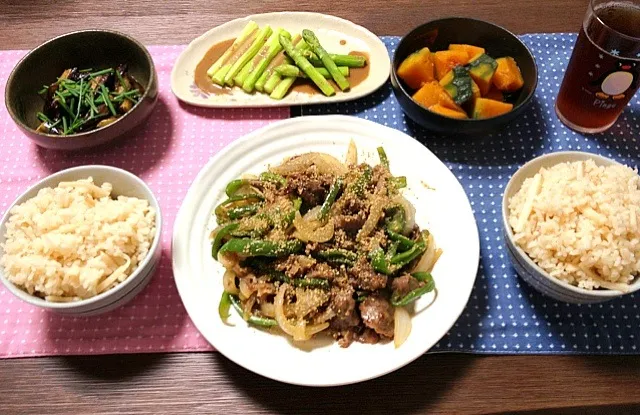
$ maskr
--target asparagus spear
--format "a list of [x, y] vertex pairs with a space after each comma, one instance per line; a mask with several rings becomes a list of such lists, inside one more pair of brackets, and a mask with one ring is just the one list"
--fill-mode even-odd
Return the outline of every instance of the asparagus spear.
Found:
[[256, 83], [269, 64], [282, 49], [282, 47], [279, 42], [279, 36], [282, 35], [290, 39], [291, 37], [290, 33], [283, 29], [278, 28], [270, 37], [258, 56], [261, 59], [256, 63], [255, 59], [250, 63], [255, 63], [253, 70], [243, 81], [242, 87], [244, 91], [249, 93], [253, 91]]
[[[288, 64], [281, 64], [273, 69], [283, 77], [295, 77], [306, 78], [306, 76], [297, 66]], [[331, 79], [331, 76], [326, 68], [316, 68], [319, 73], [326, 79]], [[345, 77], [349, 75], [349, 67], [343, 66], [339, 66], [338, 69]]]
[[[293, 59], [296, 64], [320, 89], [326, 96], [331, 96], [335, 94], [335, 91], [323, 76], [318, 73], [318, 72], [300, 52], [299, 50], [295, 50], [290, 40], [281, 35], [280, 38], [280, 42], [287, 54]], [[305, 38], [305, 42], [308, 43]], [[303, 37], [304, 39], [304, 32]]]
[[233, 86], [233, 79], [252, 58], [256, 55], [272, 33], [272, 29], [268, 24], [259, 31], [257, 36], [249, 48], [232, 66], [224, 78], [224, 85]]
[[213, 65], [207, 70], [207, 75], [212, 78], [214, 75], [222, 66], [233, 54], [236, 51], [249, 39], [250, 35], [258, 29], [258, 25], [255, 21], [250, 21], [245, 27], [237, 38], [235, 39], [233, 43]]
[[[360, 68], [366, 66], [366, 60], [364, 56], [352, 55], [329, 54], [329, 56], [338, 67], [343, 66], [355, 68]], [[306, 51], [304, 55], [314, 66], [318, 67], [323, 65], [322, 61], [318, 58], [316, 54], [311, 51]]]
[[251, 72], [253, 68], [253, 60], [250, 60], [240, 71], [233, 79], [233, 84], [240, 87], [246, 78]]
[[221, 86], [225, 86], [224, 81], [225, 77], [232, 67], [238, 60], [248, 49], [253, 42], [257, 39], [258, 31], [254, 31], [245, 41], [229, 58], [211, 78], [214, 83]]
[[[302, 32], [303, 39], [320, 59], [342, 91], [348, 90], [350, 87], [349, 83], [343, 75], [339, 71], [335, 63], [326, 51], [321, 45], [314, 33], [311, 30], [305, 29]], [[308, 62], [306, 58], [303, 59]]]
[[[255, 89], [261, 92], [271, 93], [281, 78], [279, 75], [275, 74], [278, 79], [274, 82], [273, 80], [269, 85], [270, 89], [268, 92], [265, 88], [266, 84], [271, 80], [272, 76], [274, 76], [274, 68], [279, 65], [283, 63], [293, 64], [293, 61], [287, 56], [283, 49], [278, 55], [268, 66], [263, 73], [259, 78], [255, 85]], [[292, 42], [295, 46], [297, 48], [304, 44], [306, 48], [306, 43], [304, 42], [299, 34], [296, 34], [292, 40]]]
[[[275, 94], [275, 99], [280, 99], [284, 96], [295, 81], [297, 77], [288, 77], [284, 78], [273, 69], [273, 73], [267, 81], [264, 87], [264, 92], [271, 94]], [[303, 39], [299, 36], [299, 40], [294, 49], [301, 52], [307, 51], [309, 47]], [[293, 65], [294, 63], [292, 59], [287, 56], [285, 59], [286, 64]], [[275, 93], [276, 86], [280, 88], [281, 93]]]

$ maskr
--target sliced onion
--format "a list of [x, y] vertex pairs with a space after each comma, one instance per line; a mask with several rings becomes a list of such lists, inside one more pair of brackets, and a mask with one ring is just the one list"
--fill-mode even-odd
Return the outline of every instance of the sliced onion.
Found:
[[427, 246], [425, 251], [420, 258], [420, 259], [412, 271], [413, 272], [431, 272], [439, 256], [438, 251], [441, 251], [436, 248], [435, 241], [433, 236], [430, 232], [426, 242]]
[[312, 325], [307, 325], [306, 328], [305, 332], [306, 340], [310, 339], [312, 336], [328, 328], [329, 326], [329, 322], [325, 322], [323, 323]]
[[359, 240], [370, 235], [372, 231], [376, 228], [377, 224], [382, 217], [385, 209], [387, 205], [387, 198], [381, 195], [376, 194], [370, 206], [369, 215], [366, 220], [358, 234], [357, 239]]
[[296, 212], [293, 223], [295, 229], [294, 236], [304, 242], [326, 242], [332, 239], [335, 231], [334, 222], [331, 218], [326, 225], [319, 227], [321, 224], [317, 221], [306, 221], [301, 217], [299, 212]]
[[278, 174], [284, 175], [301, 172], [307, 170], [310, 166], [315, 165], [318, 172], [322, 174], [330, 174], [336, 176], [340, 176], [346, 174], [348, 170], [347, 170], [346, 166], [333, 156], [323, 153], [312, 152], [300, 155], [292, 158], [286, 161], [282, 164], [271, 168], [271, 171]]
[[262, 302], [260, 305], [260, 311], [262, 315], [268, 317], [272, 318], [275, 317], [275, 306], [273, 303], [267, 302]]
[[235, 273], [232, 272], [228, 270], [224, 272], [223, 281], [224, 290], [230, 294], [237, 295], [239, 291], [235, 281], [236, 277]]
[[[304, 321], [299, 321], [298, 324], [292, 324], [286, 317], [284, 309], [284, 300], [289, 284], [282, 284], [279, 289], [274, 301], [275, 310], [275, 319], [282, 331], [296, 339], [296, 337], [304, 337], [304, 326]], [[303, 325], [300, 325], [301, 322]]]
[[239, 290], [241, 297], [245, 298], [246, 299], [253, 295], [255, 291], [254, 289], [250, 287], [249, 282], [246, 280], [250, 279], [246, 277], [245, 278], [241, 278], [239, 284]]
[[345, 164], [348, 165], [354, 166], [358, 164], [357, 155], [357, 148], [355, 142], [351, 138], [348, 148], [345, 160]]
[[415, 225], [415, 208], [406, 198], [401, 195], [398, 195], [393, 198], [393, 202], [401, 205], [405, 212], [405, 226], [403, 230], [403, 234], [407, 235], [411, 232]]
[[394, 313], [394, 342], [395, 348], [399, 347], [405, 342], [409, 335], [411, 331], [412, 326], [411, 317], [407, 310], [403, 307], [396, 307]]
[[226, 253], [220, 254], [219, 252], [217, 260], [228, 270], [233, 270], [238, 264], [238, 260], [237, 256], [231, 253]]

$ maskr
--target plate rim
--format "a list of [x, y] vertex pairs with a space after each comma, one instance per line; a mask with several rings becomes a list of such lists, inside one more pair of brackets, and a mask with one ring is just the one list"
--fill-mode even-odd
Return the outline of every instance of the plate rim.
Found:
[[267, 18], [272, 16], [277, 17], [285, 15], [301, 15], [332, 20], [343, 23], [347, 23], [351, 25], [355, 28], [371, 35], [371, 37], [376, 39], [376, 45], [387, 51], [386, 47], [380, 37], [365, 27], [347, 19], [328, 14], [314, 12], [300, 11], [278, 11], [280, 12], [257, 13], [230, 20], [211, 28], [204, 33], [190, 41], [186, 48], [181, 52], [174, 62], [170, 75], [170, 84], [172, 93], [179, 101], [192, 106], [204, 108], [277, 108], [295, 106], [303, 106], [344, 102], [358, 99], [373, 93], [383, 86], [389, 79], [391, 68], [391, 57], [386, 52], [386, 61], [388, 69], [386, 76], [382, 82], [370, 90], [365, 92], [356, 94], [348, 93], [335, 95], [319, 102], [303, 103], [305, 102], [290, 102], [285, 99], [281, 100], [274, 100], [272, 104], [266, 105], [263, 103], [244, 103], [240, 102], [230, 103], [220, 102], [222, 103], [210, 102], [206, 103], [200, 102], [195, 102], [184, 97], [177, 91], [174, 80], [179, 76], [178, 71], [178, 64], [200, 41], [204, 41], [213, 32], [218, 30], [223, 26], [243, 21], [248, 21], [258, 18]]
[[[180, 283], [177, 270], [179, 266], [176, 246], [180, 243], [179, 239], [180, 231], [184, 222], [190, 217], [185, 214], [189, 210], [190, 200], [197, 196], [196, 190], [194, 186], [207, 172], [215, 164], [244, 143], [257, 139], [263, 134], [270, 130], [289, 127], [296, 124], [303, 124], [301, 131], [308, 119], [315, 120], [321, 120], [326, 123], [340, 122], [354, 123], [374, 127], [382, 131], [391, 131], [404, 136], [408, 139], [415, 140], [414, 138], [399, 130], [371, 121], [352, 116], [342, 115], [313, 115], [290, 118], [274, 122], [251, 132], [235, 140], [215, 154], [201, 169], [191, 184], [176, 215], [174, 223], [171, 243], [172, 257], [172, 271], [177, 290], [184, 307], [193, 325], [207, 342], [218, 352], [236, 364], [252, 372], [264, 377], [281, 382], [294, 385], [317, 387], [326, 387], [339, 386], [358, 383], [377, 378], [398, 370], [411, 363], [431, 350], [432, 346], [413, 356], [409, 356], [407, 360], [399, 365], [362, 378], [342, 380], [336, 382], [316, 383], [305, 381], [294, 381], [282, 376], [251, 367], [240, 359], [236, 359], [218, 348], [206, 338], [195, 319], [191, 317], [192, 306], [188, 306], [183, 297], [183, 292], [186, 288], [185, 283]], [[473, 221], [473, 248], [474, 256], [470, 262], [476, 266], [472, 281], [467, 290], [462, 307], [454, 312], [456, 315], [438, 341], [448, 333], [461, 316], [468, 302], [476, 282], [480, 260], [480, 240], [477, 222], [467, 194], [458, 179], [442, 160], [436, 156], [425, 146], [418, 142], [426, 151], [430, 153], [444, 165], [455, 180], [464, 195], [467, 202], [466, 206]]]

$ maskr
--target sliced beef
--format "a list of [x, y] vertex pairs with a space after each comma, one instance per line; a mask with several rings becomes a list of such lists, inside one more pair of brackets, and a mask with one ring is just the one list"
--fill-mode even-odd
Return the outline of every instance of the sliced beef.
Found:
[[360, 323], [360, 319], [356, 311], [356, 303], [353, 297], [354, 292], [351, 287], [344, 287], [342, 288], [336, 288], [332, 289], [331, 294], [330, 306], [336, 315], [331, 322], [331, 328], [338, 331], [346, 330], [352, 327], [357, 327]]
[[336, 276], [336, 272], [329, 264], [325, 263], [315, 263], [306, 274], [306, 278], [318, 278], [322, 279], [331, 280]]
[[379, 295], [373, 295], [366, 297], [359, 307], [362, 320], [366, 326], [374, 330], [378, 334], [383, 337], [392, 338], [394, 333], [394, 323], [393, 308], [388, 300]]
[[356, 340], [359, 342], [367, 344], [375, 344], [379, 342], [380, 340], [380, 336], [373, 330], [369, 328], [365, 328], [362, 332], [363, 333], [358, 334]]
[[335, 228], [343, 230], [350, 234], [355, 234], [361, 229], [364, 224], [366, 220], [366, 215], [363, 210], [357, 214], [341, 214], [336, 216], [334, 220]]
[[287, 176], [287, 184], [283, 189], [284, 194], [294, 193], [301, 197], [304, 202], [307, 206], [316, 206], [322, 204], [327, 194], [333, 180], [331, 176], [329, 175], [320, 174], [312, 170], [308, 170], [306, 171], [292, 174]]
[[394, 279], [391, 284], [391, 288], [395, 297], [400, 298], [406, 296], [410, 292], [422, 286], [424, 284], [408, 274], [405, 274], [401, 276]]
[[359, 289], [367, 291], [375, 291], [386, 287], [388, 278], [387, 276], [376, 272], [365, 257], [360, 257], [354, 266], [349, 270], [350, 280], [353, 286]]
[[277, 263], [275, 267], [278, 271], [284, 272], [289, 277], [293, 278], [304, 275], [316, 265], [316, 259], [303, 255], [289, 255], [286, 259], [282, 261]]

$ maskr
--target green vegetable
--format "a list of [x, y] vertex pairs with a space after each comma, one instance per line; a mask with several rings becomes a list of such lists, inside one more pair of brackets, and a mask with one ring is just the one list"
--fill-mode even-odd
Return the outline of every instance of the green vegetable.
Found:
[[[292, 77], [307, 78], [303, 71], [300, 70], [297, 66], [288, 64], [281, 64], [273, 69], [283, 77]], [[326, 68], [316, 68], [319, 73], [326, 79], [331, 79], [331, 75]], [[349, 76], [349, 67], [341, 66], [337, 69], [345, 76]]]
[[270, 172], [264, 172], [259, 175], [259, 179], [263, 181], [270, 182], [274, 183], [280, 186], [282, 186], [286, 185], [286, 179], [282, 176], [278, 174]]
[[248, 184], [249, 182], [248, 180], [242, 179], [235, 179], [228, 183], [228, 184], [225, 189], [225, 192], [227, 196], [231, 197], [242, 187]]
[[[280, 100], [284, 97], [293, 85], [297, 77], [287, 77], [283, 78], [280, 74], [276, 72], [274, 67], [272, 78], [268, 80], [264, 90], [269, 93], [272, 99]], [[301, 39], [295, 46], [294, 50], [302, 52], [309, 48], [305, 41]], [[294, 63], [291, 58], [287, 57], [286, 62], [290, 64]]]
[[405, 176], [396, 176], [398, 177], [393, 177], [391, 180], [392, 184], [398, 189], [405, 188], [407, 187], [407, 180]]
[[424, 286], [417, 288], [411, 291], [401, 298], [397, 298], [394, 293], [391, 298], [391, 304], [395, 307], [402, 307], [407, 305], [411, 303], [416, 300], [423, 295], [432, 291], [435, 289], [435, 282], [430, 274], [425, 272], [421, 272], [412, 274], [412, 276], [422, 282], [426, 282]]
[[317, 288], [328, 289], [330, 288], [330, 284], [328, 280], [319, 278], [296, 278], [292, 279], [287, 276], [281, 272], [273, 271], [269, 273], [269, 277], [276, 280], [281, 282], [290, 284], [297, 287], [310, 288]]
[[[402, 252], [396, 253], [391, 251], [386, 254], [382, 248], [378, 247], [371, 251], [369, 255], [370, 262], [375, 271], [388, 275], [392, 275], [421, 255], [426, 249], [426, 242], [428, 233], [426, 231], [421, 233], [417, 241], [412, 241], [412, 246]], [[403, 241], [398, 239], [397, 242], [396, 249], [402, 246], [408, 246]]]
[[387, 230], [397, 234], [401, 234], [404, 230], [406, 222], [406, 213], [403, 207], [399, 205], [395, 205], [389, 210], [389, 214], [385, 220], [385, 227]]
[[329, 262], [339, 264], [343, 264], [349, 266], [353, 266], [357, 260], [357, 254], [353, 252], [343, 249], [328, 249], [319, 252], [315, 255]]
[[444, 76], [440, 82], [440, 84], [448, 93], [453, 99], [456, 104], [460, 105], [470, 100], [473, 96], [472, 78], [471, 77], [468, 69], [462, 66], [456, 66]]
[[[352, 68], [360, 68], [366, 66], [366, 60], [364, 56], [351, 55], [347, 55], [329, 54], [329, 56], [338, 67], [342, 66]], [[317, 67], [324, 67], [323, 62], [319, 59], [317, 55], [311, 51], [305, 51], [304, 56], [308, 59], [310, 63]]]
[[383, 147], [378, 147], [377, 150], [379, 156], [380, 162], [388, 171], [390, 166], [389, 164], [389, 161], [385, 151]]
[[391, 230], [387, 226], [387, 233], [389, 237], [392, 241], [398, 242], [399, 244], [398, 248], [404, 251], [411, 249], [415, 244], [415, 242], [401, 234]]
[[233, 81], [232, 79], [233, 85], [241, 87], [245, 80], [253, 70], [253, 59], [252, 59], [243, 67], [233, 79]]
[[253, 204], [233, 207], [229, 209], [227, 213], [228, 217], [232, 220], [236, 220], [245, 217], [254, 215], [258, 211], [261, 206], [258, 202]]
[[290, 40], [283, 36], [280, 36], [280, 42], [284, 49], [291, 59], [293, 59], [295, 63], [318, 87], [326, 96], [331, 96], [335, 94], [335, 91], [323, 76], [318, 73], [318, 72], [299, 51], [294, 48]]
[[230, 233], [234, 231], [239, 227], [239, 223], [231, 223], [226, 225], [219, 229], [216, 234], [212, 243], [212, 249], [211, 253], [213, 258], [216, 259], [221, 246], [225, 237], [227, 237]]
[[245, 92], [251, 93], [254, 89], [256, 83], [271, 61], [282, 51], [282, 47], [279, 42], [279, 36], [282, 35], [288, 38], [292, 37], [288, 32], [278, 27], [269, 38], [262, 50], [258, 53], [258, 57], [261, 57], [251, 72], [244, 80], [242, 84], [242, 87]]
[[350, 88], [350, 84], [338, 69], [336, 63], [331, 58], [324, 48], [321, 45], [314, 33], [311, 30], [305, 29], [301, 32], [305, 41], [322, 62], [324, 67], [329, 71], [333, 79], [343, 92]]
[[417, 240], [410, 249], [392, 256], [389, 260], [390, 264], [394, 265], [400, 268], [415, 259], [419, 257], [426, 249], [426, 238], [423, 232]]
[[339, 193], [342, 190], [343, 182], [342, 178], [338, 177], [331, 186], [327, 196], [325, 200], [322, 205], [318, 214], [318, 220], [323, 221], [325, 220]]
[[231, 304], [238, 313], [250, 324], [263, 327], [270, 327], [277, 326], [277, 323], [275, 319], [260, 317], [253, 315], [245, 316], [245, 314], [240, 301], [236, 295], [229, 295], [229, 299]]
[[372, 268], [377, 272], [387, 275], [392, 275], [396, 271], [396, 267], [393, 267], [389, 262], [386, 256], [384, 250], [380, 247], [376, 247], [369, 255], [369, 257]]
[[233, 43], [213, 65], [207, 70], [207, 74], [210, 78], [214, 76], [234, 53], [241, 48], [244, 43], [248, 40], [252, 33], [258, 30], [258, 25], [255, 21], [250, 21], [243, 29], [238, 37], [235, 39]]
[[218, 308], [219, 315], [222, 321], [225, 322], [231, 314], [229, 312], [231, 304], [230, 295], [228, 292], [224, 291], [221, 297]]
[[[260, 207], [262, 203], [254, 203], [256, 202], [260, 202], [264, 200], [264, 196], [257, 194], [243, 194], [239, 195], [235, 194], [222, 202], [216, 207], [214, 212], [220, 221], [228, 218], [235, 219], [255, 213]], [[231, 189], [233, 191], [233, 185]]]
[[231, 252], [246, 256], [281, 257], [297, 253], [303, 250], [304, 246], [302, 242], [297, 240], [279, 241], [264, 240], [244, 238], [240, 239], [234, 238], [225, 243], [220, 249], [219, 253]]
[[228, 86], [233, 86], [233, 79], [250, 60], [258, 53], [273, 31], [269, 24], [260, 29], [255, 39], [248, 49], [238, 59], [231, 67], [224, 77], [224, 84]]

